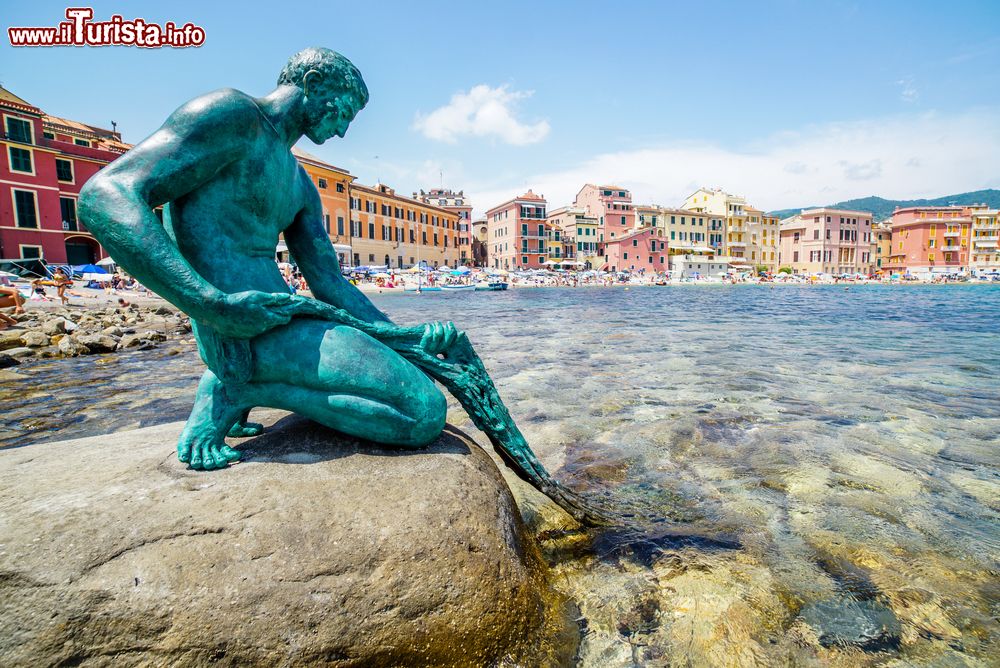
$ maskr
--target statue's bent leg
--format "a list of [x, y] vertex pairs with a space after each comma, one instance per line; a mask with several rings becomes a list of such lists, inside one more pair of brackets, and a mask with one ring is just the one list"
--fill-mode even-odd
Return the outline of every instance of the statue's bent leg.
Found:
[[262, 424], [248, 421], [249, 415], [251, 408], [245, 408], [241, 416], [230, 428], [227, 434], [228, 437], [241, 438], [256, 436], [264, 432], [264, 428]]
[[248, 404], [242, 399], [240, 390], [225, 385], [210, 371], [206, 371], [201, 378], [196, 394], [194, 407], [182, 433], [178, 445], [178, 457], [180, 461], [188, 463], [195, 469], [209, 469], [225, 467], [230, 461], [239, 460], [239, 453], [225, 445], [224, 439], [229, 430], [248, 408]]
[[344, 433], [386, 444], [404, 447], [422, 447], [435, 439], [444, 427], [447, 404], [443, 394], [424, 373], [386, 346], [358, 330], [319, 320], [297, 319], [254, 340], [255, 371], [251, 382], [245, 386], [245, 401], [250, 405], [275, 407], [293, 411]]

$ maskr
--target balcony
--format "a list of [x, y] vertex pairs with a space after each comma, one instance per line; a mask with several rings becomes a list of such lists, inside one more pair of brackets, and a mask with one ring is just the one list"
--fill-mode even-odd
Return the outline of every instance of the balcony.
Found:
[[964, 250], [963, 248], [957, 245], [946, 245], [941, 247], [941, 251], [946, 252], [955, 252], [960, 250]]
[[975, 245], [979, 247], [992, 248], [998, 247], [998, 239], [997, 235], [992, 237], [981, 237], [974, 239]]
[[961, 231], [959, 230], [950, 230], [944, 232], [944, 237], [960, 237], [961, 235]]
[[739, 241], [730, 241], [732, 242], [727, 242], [727, 246], [733, 248], [747, 248], [747, 242]]

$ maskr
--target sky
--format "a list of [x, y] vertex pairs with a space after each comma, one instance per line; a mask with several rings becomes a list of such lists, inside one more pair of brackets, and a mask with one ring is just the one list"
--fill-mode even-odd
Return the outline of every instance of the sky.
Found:
[[135, 144], [154, 131], [173, 109], [199, 94], [229, 86], [259, 97], [269, 93], [287, 58], [306, 46], [326, 46], [342, 53], [360, 67], [372, 97], [345, 137], [317, 146], [305, 139], [298, 146], [354, 174], [361, 183], [384, 182], [403, 194], [443, 186], [464, 190], [478, 214], [531, 188], [547, 197], [550, 209], [569, 204], [584, 183], [611, 183], [631, 189], [635, 202], [677, 206], [699, 186], [720, 187], [765, 210], [827, 204], [872, 194], [894, 199], [938, 196], [1000, 186], [1000, 2], [801, 2], [795, 1], [711, 3], [637, 2], [283, 2], [94, 2], [95, 21], [115, 14], [157, 22], [193, 23], [205, 29], [205, 45], [187, 49], [115, 47], [12, 48], [5, 35], [8, 26], [52, 26], [64, 19], [66, 5], [36, 0], [5, 5], [0, 15], [0, 84], [48, 113], [104, 127], [116, 121], [125, 141]]

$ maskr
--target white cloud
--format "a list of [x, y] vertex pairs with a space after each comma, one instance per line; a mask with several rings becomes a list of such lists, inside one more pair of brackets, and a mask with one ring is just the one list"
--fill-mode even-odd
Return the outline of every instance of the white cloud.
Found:
[[466, 188], [479, 213], [527, 189], [547, 195], [550, 210], [570, 203], [584, 183], [616, 183], [632, 190], [635, 202], [678, 206], [698, 186], [718, 187], [746, 197], [750, 203], [765, 210], [825, 204], [871, 195], [893, 198], [931, 197], [1000, 186], [1000, 109], [981, 109], [951, 116], [930, 113], [892, 117], [860, 122], [826, 124], [770, 136], [742, 146], [725, 146], [709, 142], [689, 142], [597, 155], [569, 169], [518, 175], [513, 179]]
[[919, 92], [914, 83], [913, 77], [908, 76], [895, 82], [900, 88], [900, 97], [902, 101], [910, 103], [915, 102], [919, 99]]
[[483, 84], [475, 86], [467, 92], [455, 93], [448, 104], [425, 115], [418, 114], [413, 127], [430, 139], [454, 143], [462, 136], [495, 137], [511, 145], [525, 145], [539, 142], [548, 135], [551, 126], [544, 120], [532, 124], [520, 122], [514, 115], [519, 101], [531, 96], [532, 92], [510, 91], [506, 85], [495, 88]]
[[869, 180], [878, 177], [882, 172], [882, 161], [879, 159], [874, 159], [864, 163], [854, 163], [843, 161], [839, 163], [843, 168], [844, 175], [847, 179], [856, 180]]

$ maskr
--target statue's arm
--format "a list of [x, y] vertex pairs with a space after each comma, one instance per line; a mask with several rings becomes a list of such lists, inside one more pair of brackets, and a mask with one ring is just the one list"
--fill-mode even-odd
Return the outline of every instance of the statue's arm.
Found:
[[188, 103], [173, 113], [159, 130], [91, 178], [82, 189], [79, 201], [79, 216], [118, 264], [148, 287], [194, 318], [233, 336], [253, 336], [266, 322], [270, 327], [279, 324], [265, 313], [260, 325], [247, 326], [247, 310], [200, 275], [181, 254], [153, 211], [156, 207], [184, 196], [211, 180], [221, 169], [242, 157], [247, 145], [246, 129], [257, 124], [256, 110], [236, 91], [221, 91]]
[[348, 282], [341, 273], [338, 258], [323, 224], [322, 204], [317, 191], [306, 173], [300, 170], [305, 205], [284, 233], [286, 243], [300, 270], [307, 280], [310, 290], [317, 299], [345, 310], [355, 317], [368, 322], [391, 322], [358, 288]]

